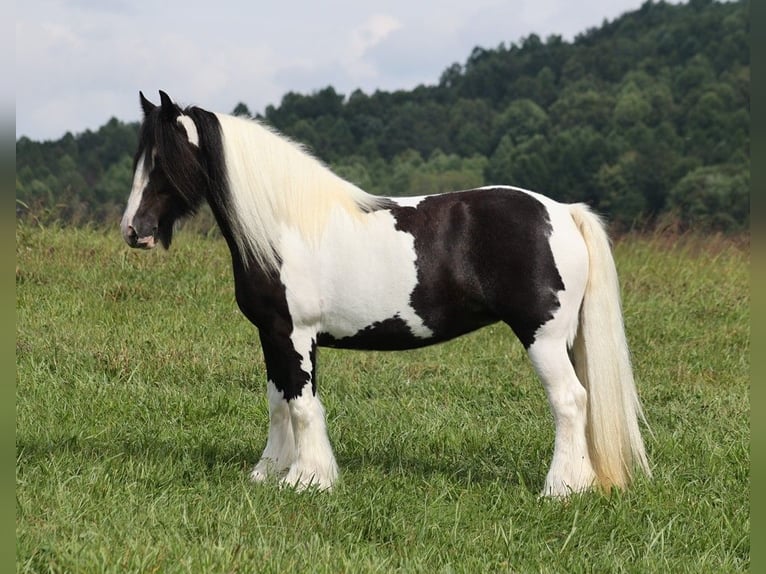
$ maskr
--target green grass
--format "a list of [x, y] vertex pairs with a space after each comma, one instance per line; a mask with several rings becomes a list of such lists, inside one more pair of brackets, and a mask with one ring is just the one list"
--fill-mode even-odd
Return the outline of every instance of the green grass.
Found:
[[333, 493], [300, 493], [248, 482], [247, 475], [266, 442], [265, 370], [254, 329], [236, 310], [227, 252], [222, 241], [182, 232], [169, 252], [130, 252], [116, 232], [17, 226], [16, 310], [16, 563], [18, 572], [567, 572], [730, 572], [749, 570], [749, 247], [718, 239], [625, 238], [615, 246], [639, 391], [654, 434], [645, 436], [655, 475], [623, 493], [577, 495], [564, 502], [537, 498], [552, 454], [552, 421], [541, 387], [511, 331], [499, 324], [441, 346], [401, 353], [356, 353], [321, 349], [319, 385], [342, 478]]

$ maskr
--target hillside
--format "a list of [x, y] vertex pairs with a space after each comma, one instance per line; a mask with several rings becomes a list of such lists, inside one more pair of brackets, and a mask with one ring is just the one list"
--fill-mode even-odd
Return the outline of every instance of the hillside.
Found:
[[[331, 85], [312, 94], [289, 93], [258, 115], [289, 136], [304, 143], [341, 174], [372, 193], [390, 195], [424, 194], [495, 183], [506, 183], [533, 189], [565, 201], [586, 201], [623, 227], [671, 219], [686, 227], [735, 231], [749, 225], [749, 122], [750, 94], [749, 3], [692, 0], [681, 5], [647, 1], [637, 10], [582, 33], [570, 43], [555, 35], [544, 40], [533, 34], [514, 44], [475, 48], [464, 63], [448, 65], [436, 84], [419, 86], [410, 91], [339, 94]], [[138, 125], [113, 119], [99, 129], [43, 143], [22, 138], [16, 142], [16, 193], [19, 216], [32, 210], [37, 217], [62, 219], [74, 223], [113, 221], [121, 211], [129, 191]], [[247, 103], [240, 103], [234, 112], [249, 113]]]

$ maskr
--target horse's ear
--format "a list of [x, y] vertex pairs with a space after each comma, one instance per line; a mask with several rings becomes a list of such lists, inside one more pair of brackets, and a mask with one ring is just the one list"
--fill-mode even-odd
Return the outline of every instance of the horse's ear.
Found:
[[165, 91], [159, 90], [160, 97], [161, 101], [161, 105], [164, 107], [173, 107], [173, 104], [171, 99]]
[[159, 92], [161, 100], [161, 108], [162, 116], [171, 121], [175, 120], [179, 116], [179, 111], [176, 105], [172, 101], [168, 95], [168, 94], [161, 90]]
[[156, 107], [155, 105], [146, 98], [142, 92], [139, 92], [140, 96], [140, 101], [142, 109], [146, 118]]

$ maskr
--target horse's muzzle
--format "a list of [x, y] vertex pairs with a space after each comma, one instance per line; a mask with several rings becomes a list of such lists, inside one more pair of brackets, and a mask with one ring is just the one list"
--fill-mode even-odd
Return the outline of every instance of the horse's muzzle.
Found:
[[124, 238], [130, 247], [135, 248], [150, 249], [155, 247], [156, 243], [156, 226], [152, 231], [152, 232], [146, 235], [140, 235], [132, 225], [128, 225], [123, 231]]

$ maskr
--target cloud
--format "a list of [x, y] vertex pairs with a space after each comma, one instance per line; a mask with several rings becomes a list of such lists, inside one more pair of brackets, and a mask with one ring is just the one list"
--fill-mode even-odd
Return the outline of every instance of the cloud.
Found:
[[131, 12], [131, 3], [126, 0], [67, 0], [67, 5], [78, 9], [83, 12], [97, 12], [119, 14], [126, 14]]
[[312, 92], [330, 85], [341, 93], [351, 91], [357, 88], [375, 84], [381, 78], [375, 59], [370, 57], [375, 48], [403, 26], [399, 20], [387, 14], [376, 13], [369, 16], [341, 37], [334, 36], [332, 31], [325, 31], [323, 36], [317, 37], [317, 42], [322, 42], [322, 51], [318, 53], [305, 53], [298, 57], [290, 57], [284, 54], [279, 55], [279, 63], [274, 75], [277, 82], [287, 87], [284, 91]]
[[[257, 41], [244, 44], [235, 38], [220, 34], [204, 39], [190, 26], [181, 25], [159, 32], [148, 22], [138, 34], [134, 19], [121, 17], [117, 2], [113, 10], [84, 13], [81, 18], [61, 18], [58, 24], [55, 11], [38, 20], [27, 18], [16, 22], [16, 85], [17, 117], [24, 117], [23, 126], [17, 126], [17, 136], [56, 137], [66, 132], [98, 128], [113, 115], [129, 122], [139, 120], [138, 90], [156, 96], [156, 90], [163, 89], [182, 103], [208, 105], [218, 101], [215, 111], [229, 111], [249, 93], [262, 94], [267, 91], [274, 99], [281, 95], [281, 87], [272, 81], [275, 63], [273, 49]], [[167, 22], [167, 17], [160, 17], [158, 23]]]
[[377, 13], [372, 15], [361, 25], [351, 32], [347, 56], [344, 59], [344, 66], [349, 77], [353, 79], [363, 80], [376, 77], [378, 73], [374, 62], [367, 58], [369, 51], [384, 40], [393, 32], [402, 28], [402, 24], [396, 19], [391, 16]]
[[463, 59], [465, 55], [463, 46], [459, 41], [457, 23], [449, 23], [444, 19], [431, 19], [424, 17], [408, 21], [406, 25], [396, 29], [367, 51], [366, 58], [370, 66], [378, 72], [377, 82], [382, 86], [391, 85], [414, 86], [421, 83], [432, 84], [437, 83], [441, 72], [445, 69], [457, 58]]
[[[307, 93], [332, 85], [339, 92], [410, 89], [420, 83], [433, 84], [451, 63], [464, 63], [475, 45], [493, 49], [503, 40], [507, 45], [535, 32], [543, 38], [554, 32], [569, 38], [591, 26], [599, 26], [604, 17], [613, 18], [643, 0], [590, 0], [583, 4], [554, 0], [473, 0], [468, 3], [458, 0], [423, 1], [391, 0], [384, 8], [371, 9], [369, 3], [345, 0], [306, 3], [293, 0], [265, 3], [237, 0], [218, 1], [213, 10], [184, 0], [137, 2], [129, 0], [27, 0], [16, 6], [15, 96], [17, 136], [24, 134], [36, 139], [59, 137], [65, 132], [99, 128], [112, 115], [129, 122], [139, 119], [138, 89], [154, 94], [160, 88], [187, 104], [197, 104], [214, 111], [229, 111], [241, 100], [255, 111], [262, 111], [267, 104], [277, 104], [288, 90]], [[4, 83], [9, 101], [12, 82]]]

